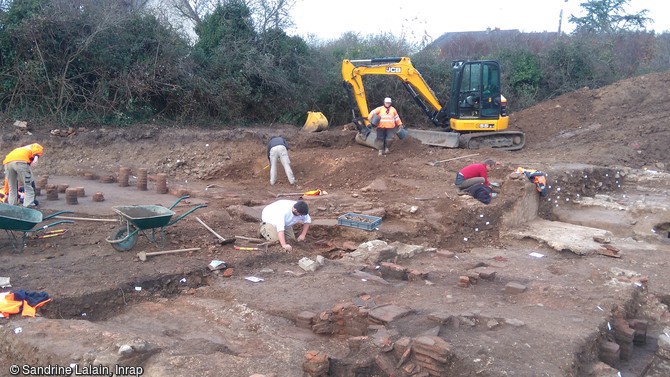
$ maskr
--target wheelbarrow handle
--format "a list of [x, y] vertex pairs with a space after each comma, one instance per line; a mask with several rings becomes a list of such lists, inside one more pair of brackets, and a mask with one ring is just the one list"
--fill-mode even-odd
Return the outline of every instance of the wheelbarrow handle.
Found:
[[31, 230], [31, 232], [38, 232], [46, 229], [56, 225], [67, 223], [74, 223], [74, 221], [70, 220], [60, 220], [50, 224], [44, 225], [39, 228], [35, 229], [36, 230]]
[[164, 226], [169, 226], [174, 224], [182, 219], [191, 213], [200, 208], [207, 207], [207, 204], [203, 204], [205, 203], [197, 205], [186, 212], [182, 214], [177, 217], [172, 221], [171, 221], [167, 224]]
[[66, 213], [73, 213], [73, 211], [67, 210], [62, 210], [49, 215], [45, 217], [43, 217], [43, 221], [46, 220], [47, 220], [61, 214]]
[[185, 195], [181, 197], [170, 207], [168, 208], [171, 210], [179, 203], [183, 200], [188, 198], [191, 196], [189, 195]]

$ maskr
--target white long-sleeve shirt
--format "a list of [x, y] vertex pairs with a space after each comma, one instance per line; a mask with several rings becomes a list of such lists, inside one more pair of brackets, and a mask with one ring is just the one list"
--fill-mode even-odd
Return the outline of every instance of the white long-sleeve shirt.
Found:
[[290, 200], [279, 200], [266, 206], [262, 211], [262, 221], [274, 225], [278, 232], [284, 231], [287, 226], [289, 227], [298, 223], [309, 224], [311, 223], [311, 219], [310, 215], [300, 215], [298, 216], [294, 215], [292, 210], [296, 201]]

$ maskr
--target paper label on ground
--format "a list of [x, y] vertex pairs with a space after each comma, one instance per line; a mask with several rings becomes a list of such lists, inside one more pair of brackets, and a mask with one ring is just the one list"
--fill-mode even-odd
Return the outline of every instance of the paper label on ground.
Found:
[[532, 252], [528, 255], [530, 256], [538, 258], [540, 258], [544, 257], [544, 255], [536, 252]]

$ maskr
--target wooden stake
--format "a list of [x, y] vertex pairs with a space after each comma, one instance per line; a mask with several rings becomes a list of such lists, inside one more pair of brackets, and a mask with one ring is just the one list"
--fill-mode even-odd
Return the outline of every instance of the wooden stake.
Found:
[[196, 215], [195, 219], [199, 222], [208, 230], [220, 240], [225, 243], [230, 243], [234, 242], [234, 239], [230, 240], [223, 237], [216, 232], [206, 224], [198, 217]]
[[76, 217], [60, 216], [55, 216], [54, 218], [58, 219], [73, 220], [87, 221], [108, 222], [117, 222], [120, 220], [113, 219], [109, 219], [89, 218]]
[[180, 249], [163, 251], [153, 252], [144, 252], [144, 251], [137, 253], [137, 255], [141, 261], [146, 261], [146, 260], [148, 256], [152, 256], [177, 253], [181, 252], [196, 251], [200, 250], [201, 248], [197, 247], [199, 248], [192, 248]]
[[430, 162], [427, 162], [428, 165], [433, 166], [434, 166], [439, 163], [451, 161], [469, 157], [479, 156], [479, 153], [475, 153], [475, 154], [466, 155], [452, 158], [448, 159]]

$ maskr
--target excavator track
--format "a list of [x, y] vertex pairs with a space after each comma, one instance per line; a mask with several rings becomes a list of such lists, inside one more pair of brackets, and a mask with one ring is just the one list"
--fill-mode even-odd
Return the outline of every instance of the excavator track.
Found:
[[525, 133], [518, 131], [498, 131], [496, 132], [477, 132], [465, 134], [461, 134], [459, 137], [459, 146], [462, 148], [470, 149], [489, 148], [487, 147], [503, 150], [508, 150], [512, 151], [522, 149], [525, 145]]

